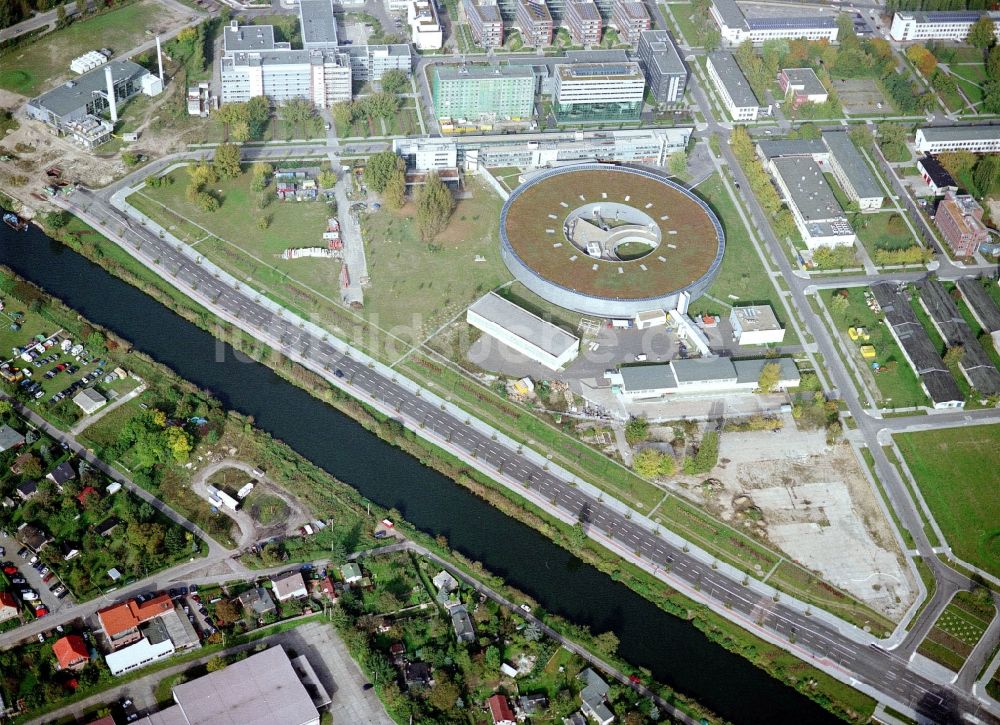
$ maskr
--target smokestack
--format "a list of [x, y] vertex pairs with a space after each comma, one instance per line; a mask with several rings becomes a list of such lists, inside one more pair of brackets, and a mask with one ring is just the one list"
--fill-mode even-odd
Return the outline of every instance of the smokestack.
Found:
[[105, 66], [105, 73], [107, 88], [108, 99], [112, 123], [118, 122], [117, 106], [111, 69], [109, 66]]
[[159, 77], [161, 84], [165, 84], [164, 77], [162, 61], [162, 56], [161, 49], [160, 38], [157, 34], [156, 39], [157, 59], [158, 63]]

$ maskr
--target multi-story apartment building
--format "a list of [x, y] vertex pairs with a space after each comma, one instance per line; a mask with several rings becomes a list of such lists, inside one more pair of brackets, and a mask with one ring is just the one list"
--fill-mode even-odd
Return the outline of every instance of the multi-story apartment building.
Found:
[[725, 51], [717, 51], [709, 54], [706, 66], [707, 72], [714, 85], [723, 104], [734, 121], [755, 121], [760, 113], [760, 104], [734, 57], [733, 53]]
[[736, 46], [749, 39], [754, 45], [760, 45], [770, 39], [797, 39], [837, 41], [838, 29], [836, 23], [836, 10], [823, 15], [819, 11], [811, 15], [772, 15], [764, 17], [747, 17], [734, 0], [714, 0], [709, 12], [719, 28], [723, 43], [730, 46]]
[[347, 54], [353, 77], [355, 81], [362, 82], [380, 81], [385, 72], [392, 70], [401, 70], [410, 76], [413, 65], [413, 53], [410, 44], [392, 44], [390, 45], [342, 46], [341, 50]]
[[639, 64], [635, 62], [621, 63], [559, 64], [554, 67], [555, 84], [553, 110], [558, 121], [562, 123], [582, 123], [598, 121], [638, 121], [641, 113], [645, 90], [645, 81]]
[[495, 0], [463, 0], [463, 5], [469, 24], [470, 29], [477, 44], [487, 49], [502, 46], [504, 37], [504, 30], [503, 19]]
[[612, 13], [612, 23], [622, 39], [634, 46], [639, 42], [640, 34], [651, 29], [651, 21], [645, 5], [641, 0], [615, 0]]
[[534, 106], [535, 75], [529, 66], [434, 66], [431, 75], [431, 91], [436, 114], [439, 119], [459, 119], [524, 120], [532, 117]]
[[972, 25], [985, 15], [994, 20], [994, 31], [1000, 41], [1000, 12], [992, 12], [968, 10], [956, 11], [898, 11], [894, 13], [889, 32], [891, 38], [898, 42], [940, 40], [964, 41], [968, 35]]
[[688, 70], [681, 58], [676, 46], [668, 33], [662, 30], [646, 30], [639, 34], [637, 52], [651, 93], [658, 104], [663, 105], [681, 102], [685, 91], [688, 75]]
[[599, 11], [593, 0], [567, 0], [562, 24], [567, 28], [574, 44], [587, 46], [600, 44], [602, 34], [602, 19]]
[[924, 127], [918, 128], [915, 134], [915, 145], [917, 152], [935, 154], [948, 151], [964, 150], [976, 153], [991, 153], [1000, 152], [1000, 126], [974, 125], [964, 125], [960, 126], [946, 126]]
[[428, 50], [441, 49], [443, 42], [443, 32], [433, 0], [411, 0], [407, 6], [407, 19], [411, 32], [411, 38], [414, 45], [418, 50]]
[[551, 14], [544, 0], [517, 0], [515, 26], [521, 34], [522, 39], [526, 45], [536, 47], [545, 47], [551, 45], [554, 25]]
[[970, 257], [975, 254], [981, 244], [989, 239], [989, 232], [982, 220], [984, 211], [971, 195], [959, 195], [949, 190], [938, 205], [934, 219], [938, 229], [956, 255], [962, 257]]

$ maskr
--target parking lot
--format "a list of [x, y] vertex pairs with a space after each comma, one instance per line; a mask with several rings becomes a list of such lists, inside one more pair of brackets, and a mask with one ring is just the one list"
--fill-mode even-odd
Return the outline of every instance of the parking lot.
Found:
[[[4, 575], [10, 584], [8, 589], [30, 614], [24, 615], [29, 619], [51, 613], [73, 606], [72, 597], [56, 576], [27, 548], [6, 534], [0, 536], [0, 546], [5, 550], [0, 559], [3, 563]], [[44, 609], [44, 613], [38, 608], [40, 604]], [[30, 590], [28, 596], [23, 595]], [[30, 563], [34, 557], [35, 563]], [[29, 596], [38, 598], [29, 599]]]

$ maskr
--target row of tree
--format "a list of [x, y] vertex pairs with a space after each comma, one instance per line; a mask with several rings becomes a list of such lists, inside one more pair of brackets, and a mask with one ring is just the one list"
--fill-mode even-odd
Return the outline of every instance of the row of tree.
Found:
[[753, 141], [744, 126], [738, 126], [733, 129], [730, 138], [731, 148], [746, 176], [751, 190], [761, 204], [767, 214], [771, 217], [775, 232], [781, 237], [794, 237], [797, 233], [794, 221], [790, 211], [783, 203], [767, 172], [755, 154]]
[[[454, 209], [455, 201], [451, 192], [437, 174], [432, 172], [428, 174], [425, 182], [415, 195], [417, 225], [423, 240], [431, 241], [446, 227]], [[364, 177], [366, 185], [373, 191], [382, 195], [383, 201], [391, 208], [397, 209], [402, 207], [405, 202], [405, 165], [402, 159], [391, 150], [370, 156], [365, 168]]]

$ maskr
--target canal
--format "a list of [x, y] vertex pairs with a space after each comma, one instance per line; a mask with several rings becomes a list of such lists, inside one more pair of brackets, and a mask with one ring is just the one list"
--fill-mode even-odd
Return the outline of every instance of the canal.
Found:
[[19, 234], [0, 224], [0, 261], [62, 300], [90, 320], [111, 329], [188, 380], [214, 393], [225, 406], [254, 417], [257, 425], [381, 506], [397, 508], [412, 524], [433, 535], [444, 534], [452, 546], [536, 599], [544, 608], [600, 633], [612, 629], [620, 639], [620, 654], [633, 664], [649, 668], [657, 679], [694, 698], [733, 723], [834, 723], [834, 716], [748, 662], [709, 641], [689, 623], [668, 614], [530, 529], [366, 430], [346, 416], [278, 377], [267, 367], [237, 357], [233, 350], [149, 297], [63, 245], [48, 238], [34, 226]]

